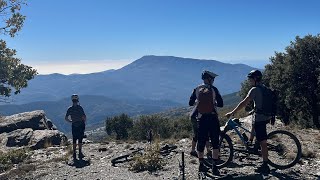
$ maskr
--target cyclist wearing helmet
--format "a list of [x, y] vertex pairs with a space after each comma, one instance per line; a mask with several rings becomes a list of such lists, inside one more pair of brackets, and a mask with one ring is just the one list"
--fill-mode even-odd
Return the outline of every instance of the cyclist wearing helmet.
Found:
[[73, 105], [68, 108], [65, 118], [65, 120], [72, 123], [73, 146], [73, 158], [76, 159], [76, 145], [78, 139], [79, 157], [79, 159], [83, 158], [84, 156], [82, 152], [82, 142], [84, 135], [85, 126], [86, 116], [83, 109], [79, 104], [79, 97], [77, 94], [73, 94], [71, 97], [71, 99], [73, 103]]
[[216, 109], [216, 107], [223, 107], [223, 101], [221, 96], [217, 88], [213, 86], [214, 79], [217, 75], [209, 71], [203, 71], [202, 75], [202, 79], [204, 83], [195, 88], [190, 98], [189, 105], [195, 105], [194, 109], [192, 114], [197, 113], [198, 127], [198, 136], [197, 140], [198, 142], [197, 146], [199, 162], [199, 172], [203, 172], [206, 171], [206, 167], [204, 165], [204, 151], [205, 145], [209, 135], [213, 149], [212, 152], [213, 163], [212, 168], [212, 173], [216, 175], [220, 174], [215, 163], [218, 159], [218, 152], [219, 154], [218, 148], [220, 129], [220, 125]]
[[[255, 171], [259, 173], [268, 174], [270, 171], [268, 164], [267, 165], [268, 159], [267, 137], [266, 123], [267, 124], [268, 123], [271, 117], [266, 115], [257, 113], [255, 112], [253, 115], [253, 129], [255, 130], [256, 134], [256, 139], [260, 142], [261, 150], [263, 161], [262, 165], [258, 167]], [[227, 118], [234, 114], [241, 109], [245, 107], [253, 100], [254, 104], [254, 109], [258, 109], [262, 107], [263, 96], [261, 91], [258, 86], [263, 86], [261, 82], [262, 77], [262, 73], [258, 70], [252, 70], [247, 76], [249, 81], [252, 86], [244, 100], [241, 101], [234, 110], [226, 114]]]

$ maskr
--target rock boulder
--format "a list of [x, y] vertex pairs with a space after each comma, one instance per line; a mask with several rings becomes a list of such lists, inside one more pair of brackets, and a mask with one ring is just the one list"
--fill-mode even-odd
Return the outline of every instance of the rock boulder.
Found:
[[8, 148], [25, 146], [29, 147], [33, 149], [38, 149], [45, 148], [50, 146], [59, 145], [63, 145], [67, 143], [67, 137], [61, 132], [57, 130], [55, 125], [53, 124], [51, 120], [47, 119], [43, 110], [36, 110], [38, 111], [26, 112], [9, 116], [2, 117], [0, 120], [0, 145]]

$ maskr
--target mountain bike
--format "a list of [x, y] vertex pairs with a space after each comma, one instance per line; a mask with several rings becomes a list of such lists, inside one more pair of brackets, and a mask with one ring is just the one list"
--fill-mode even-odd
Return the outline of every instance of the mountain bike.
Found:
[[[220, 158], [216, 165], [220, 168], [227, 166], [233, 160], [234, 152], [240, 152], [244, 153], [248, 155], [256, 155], [261, 156], [260, 144], [256, 141], [254, 144], [250, 144], [245, 132], [250, 133], [251, 131], [243, 126], [243, 122], [240, 122], [239, 119], [233, 118], [235, 119], [230, 119], [226, 122], [225, 126], [221, 127], [220, 146]], [[302, 155], [301, 144], [295, 135], [287, 131], [283, 130], [276, 130], [268, 133], [267, 145], [268, 149], [268, 164], [273, 167], [277, 169], [286, 169], [292, 167], [297, 163], [298, 163]], [[242, 143], [240, 144], [233, 144], [232, 140], [226, 132], [234, 131], [240, 139]], [[241, 131], [245, 131], [242, 134], [239, 130], [242, 129]]]

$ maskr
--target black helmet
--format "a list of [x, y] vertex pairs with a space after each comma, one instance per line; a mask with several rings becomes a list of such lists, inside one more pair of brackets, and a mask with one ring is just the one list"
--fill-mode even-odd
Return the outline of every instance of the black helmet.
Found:
[[217, 75], [218, 77], [218, 75], [212, 72], [205, 70], [203, 71], [201, 76], [203, 80], [209, 78], [214, 79]]
[[71, 100], [74, 101], [79, 101], [79, 96], [77, 94], [73, 94], [71, 97]]
[[250, 71], [250, 73], [246, 76], [249, 78], [254, 78], [261, 79], [262, 78], [262, 74], [261, 71], [257, 70], [254, 70]]

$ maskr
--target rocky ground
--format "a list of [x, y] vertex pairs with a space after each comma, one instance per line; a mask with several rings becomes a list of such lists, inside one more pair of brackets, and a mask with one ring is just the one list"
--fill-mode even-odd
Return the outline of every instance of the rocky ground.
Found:
[[[0, 179], [74, 179], [79, 180], [83, 179], [110, 180], [137, 180], [142, 179], [146, 180], [159, 179], [179, 179], [179, 161], [181, 161], [181, 151], [185, 152], [185, 176], [187, 180], [198, 179], [197, 168], [198, 170], [198, 162], [196, 158], [189, 155], [191, 144], [191, 139], [182, 139], [180, 140], [173, 140], [160, 142], [162, 146], [167, 143], [178, 145], [177, 152], [172, 152], [168, 155], [164, 157], [166, 164], [163, 169], [156, 172], [150, 173], [145, 171], [137, 173], [127, 170], [131, 162], [119, 163], [116, 167], [112, 166], [111, 161], [114, 158], [131, 152], [135, 149], [147, 147], [149, 144], [145, 142], [122, 142], [88, 143], [84, 144], [84, 152], [86, 156], [83, 160], [74, 162], [68, 152], [71, 148], [63, 147], [53, 147], [45, 149], [33, 151], [31, 159], [26, 163], [18, 165], [13, 169], [0, 175]], [[303, 156], [300, 162], [292, 168], [284, 170], [277, 170], [273, 169], [269, 176], [254, 176], [255, 178], [272, 179], [320, 179], [320, 134], [318, 130], [294, 129], [288, 129], [297, 135], [302, 144]], [[220, 170], [222, 175], [230, 175], [234, 177], [254, 175], [254, 168], [262, 160], [257, 156], [251, 156], [240, 160], [241, 153], [236, 153], [233, 162], [230, 166]], [[287, 129], [278, 124], [276, 127], [268, 127], [269, 131], [273, 129]], [[237, 139], [233, 139], [235, 143]]]

